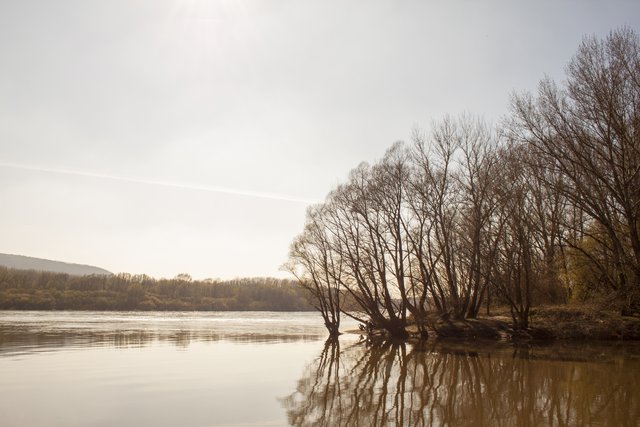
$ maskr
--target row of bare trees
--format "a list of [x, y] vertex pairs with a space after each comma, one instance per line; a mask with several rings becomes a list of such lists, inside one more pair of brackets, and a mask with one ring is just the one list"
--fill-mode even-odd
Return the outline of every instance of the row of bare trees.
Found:
[[604, 40], [586, 38], [568, 68], [568, 82], [562, 88], [547, 79], [541, 83], [538, 95], [514, 95], [512, 114], [498, 130], [471, 116], [449, 117], [434, 125], [430, 133], [415, 132], [411, 143], [396, 143], [373, 165], [363, 163], [351, 172], [347, 181], [329, 194], [324, 203], [309, 208], [305, 230], [293, 241], [287, 267], [311, 293], [331, 335], [338, 335], [341, 312], [396, 336], [404, 338], [409, 317], [413, 319], [422, 335], [427, 336], [427, 313], [434, 311], [461, 318], [475, 318], [492, 295], [509, 304], [515, 328], [526, 328], [533, 299], [565, 303], [570, 295], [591, 290], [611, 295], [629, 311], [640, 301], [640, 45], [637, 34], [621, 28]]

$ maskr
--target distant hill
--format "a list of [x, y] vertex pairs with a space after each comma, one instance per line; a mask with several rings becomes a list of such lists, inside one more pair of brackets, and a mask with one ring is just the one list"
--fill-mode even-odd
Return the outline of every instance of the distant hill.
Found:
[[0, 266], [22, 270], [29, 270], [44, 271], [69, 274], [78, 276], [91, 275], [112, 275], [113, 273], [101, 268], [93, 266], [69, 263], [18, 255], [4, 254], [0, 254]]

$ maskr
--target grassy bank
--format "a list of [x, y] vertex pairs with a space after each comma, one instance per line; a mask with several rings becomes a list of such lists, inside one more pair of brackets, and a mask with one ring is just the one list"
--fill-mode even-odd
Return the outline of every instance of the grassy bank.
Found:
[[[517, 341], [538, 340], [572, 340], [587, 341], [591, 340], [612, 341], [640, 340], [640, 318], [636, 317], [621, 316], [618, 312], [604, 310], [589, 306], [556, 305], [539, 307], [532, 311], [530, 321], [530, 328], [524, 331], [517, 331], [513, 329], [508, 309], [494, 310], [494, 315], [480, 317], [476, 319], [463, 319], [445, 318], [434, 314], [429, 319], [429, 337], [442, 339], [487, 340], [513, 340]], [[418, 328], [413, 324], [408, 327], [409, 334], [414, 338], [419, 338]], [[374, 334], [383, 334], [380, 330]]]
[[588, 306], [550, 306], [534, 309], [531, 316], [531, 327], [529, 333], [535, 338], [568, 339], [586, 340], [590, 339], [599, 340], [640, 340], [640, 318], [636, 317], [622, 316], [617, 312], [602, 310]]

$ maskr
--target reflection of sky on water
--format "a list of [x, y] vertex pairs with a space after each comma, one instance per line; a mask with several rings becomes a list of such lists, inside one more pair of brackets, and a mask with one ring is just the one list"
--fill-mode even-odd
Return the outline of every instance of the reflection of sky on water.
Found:
[[326, 334], [320, 317], [315, 313], [129, 313], [55, 312], [0, 312], [0, 423], [1, 427], [24, 426], [203, 426], [279, 426], [286, 425], [286, 415], [277, 398], [290, 393], [306, 364], [315, 357], [322, 346]]
[[[326, 331], [318, 314], [312, 313], [236, 312], [48, 312], [34, 312], [0, 311], [0, 357], [7, 354], [49, 351], [62, 348], [100, 346], [131, 347], [148, 345], [154, 342], [165, 342], [184, 347], [195, 341], [228, 341], [236, 343], [261, 343], [268, 344], [303, 341], [315, 341], [326, 337]], [[345, 327], [356, 328], [348, 320]]]

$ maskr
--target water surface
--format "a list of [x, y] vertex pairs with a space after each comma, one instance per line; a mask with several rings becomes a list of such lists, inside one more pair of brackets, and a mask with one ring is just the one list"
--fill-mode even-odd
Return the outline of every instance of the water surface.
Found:
[[[325, 343], [325, 331], [317, 313], [233, 312], [229, 313], [39, 312], [0, 312], [0, 426], [336, 426], [345, 425], [556, 426], [589, 425], [640, 426], [640, 350], [637, 345], [559, 344], [515, 348], [505, 343], [433, 343], [413, 344], [368, 342], [352, 334], [343, 335], [338, 343]], [[346, 322], [345, 328], [356, 328], [354, 321]]]
[[296, 390], [283, 400], [291, 424], [298, 426], [378, 425], [423, 426], [640, 426], [640, 350], [636, 345], [560, 344], [514, 348], [504, 343], [451, 342], [425, 343], [413, 345], [401, 343], [359, 343], [327, 343], [317, 359], [309, 366], [299, 382]]
[[0, 312], [0, 426], [185, 426], [279, 426], [287, 424], [286, 414], [278, 398], [290, 393], [306, 364], [316, 356], [324, 340], [324, 328], [316, 313], [289, 313], [239, 312], [219, 313], [115, 312]]

